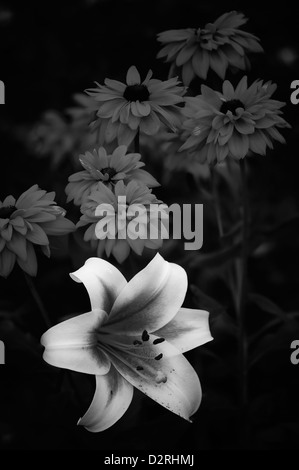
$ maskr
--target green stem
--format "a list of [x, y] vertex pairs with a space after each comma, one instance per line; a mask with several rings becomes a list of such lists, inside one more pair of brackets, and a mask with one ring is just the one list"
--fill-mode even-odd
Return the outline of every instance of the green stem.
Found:
[[46, 325], [49, 329], [52, 325], [47, 312], [42, 301], [33, 281], [31, 277], [31, 276], [24, 272], [25, 279], [28, 287], [33, 298], [37, 306]]
[[218, 195], [217, 186], [216, 176], [215, 172], [214, 167], [210, 168], [211, 173], [212, 191], [214, 203], [216, 214], [217, 225], [220, 239], [222, 238], [224, 233], [223, 230], [222, 220], [221, 216], [221, 212], [220, 203]]
[[247, 364], [248, 360], [247, 339], [245, 325], [246, 306], [247, 296], [247, 275], [248, 253], [248, 226], [249, 204], [246, 177], [246, 172], [245, 159], [240, 159], [241, 183], [242, 205], [243, 212], [242, 222], [242, 240], [241, 263], [241, 269], [240, 290], [238, 314], [239, 320], [239, 350], [240, 372], [240, 393], [242, 410], [245, 410], [248, 403], [248, 373]]
[[140, 153], [140, 134], [139, 127], [136, 134], [136, 135], [134, 139], [135, 154], [136, 153]]

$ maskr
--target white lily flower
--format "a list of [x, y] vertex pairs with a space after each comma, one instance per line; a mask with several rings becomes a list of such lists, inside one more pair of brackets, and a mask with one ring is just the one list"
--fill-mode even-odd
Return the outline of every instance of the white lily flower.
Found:
[[96, 390], [90, 407], [78, 423], [93, 433], [102, 431], [110, 427], [122, 417], [131, 403], [135, 387], [166, 408], [187, 420], [197, 411], [201, 401], [201, 387], [197, 374], [182, 353], [212, 340], [208, 322], [208, 312], [194, 309], [180, 308], [184, 300], [187, 288], [187, 275], [183, 268], [178, 265], [166, 262], [158, 253], [147, 266], [128, 282], [116, 267], [101, 258], [91, 258], [77, 271], [70, 276], [76, 281], [84, 283], [90, 297], [91, 311], [63, 322], [49, 329], [41, 338], [41, 342], [45, 349], [43, 357], [51, 365], [76, 371], [96, 375]]

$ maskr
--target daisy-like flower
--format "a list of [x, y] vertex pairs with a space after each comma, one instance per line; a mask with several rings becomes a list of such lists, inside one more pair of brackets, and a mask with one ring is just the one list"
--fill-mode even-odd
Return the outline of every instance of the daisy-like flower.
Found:
[[46, 111], [39, 122], [35, 124], [28, 134], [27, 141], [28, 146], [34, 153], [36, 155], [40, 157], [45, 157], [52, 156], [52, 165], [54, 168], [58, 166], [66, 156], [72, 152], [74, 145], [74, 139], [70, 124], [65, 119], [61, 114], [55, 111]]
[[67, 202], [74, 200], [75, 204], [80, 205], [85, 202], [88, 196], [96, 189], [99, 182], [105, 183], [111, 190], [116, 182], [122, 180], [126, 183], [132, 180], [139, 181], [149, 187], [159, 186], [159, 184], [149, 173], [142, 169], [144, 163], [140, 161], [141, 155], [137, 153], [127, 153], [127, 147], [123, 145], [116, 148], [111, 155], [107, 155], [105, 148], [101, 147], [97, 150], [95, 149], [91, 152], [87, 152], [79, 158], [80, 162], [85, 171], [77, 172], [69, 177], [69, 182], [65, 190], [68, 197]]
[[46, 362], [54, 366], [96, 376], [96, 387], [94, 396], [88, 410], [78, 423], [91, 432], [104, 431], [118, 421], [126, 411], [131, 403], [135, 387], [167, 409], [189, 421], [200, 405], [202, 393], [199, 379], [194, 369], [182, 354], [212, 340], [208, 322], [208, 311], [181, 308], [187, 289], [187, 273], [178, 265], [166, 262], [158, 253], [147, 266], [128, 282], [114, 266], [102, 259], [91, 258], [86, 261], [85, 265], [70, 275], [77, 282], [83, 282], [89, 294], [91, 305], [91, 311], [60, 323], [48, 330], [41, 338], [41, 342], [45, 349], [43, 357]]
[[31, 151], [38, 157], [50, 157], [52, 167], [56, 168], [63, 163], [66, 158], [73, 158], [76, 165], [77, 161], [77, 156], [79, 152], [93, 149], [97, 144], [98, 137], [96, 132], [91, 133], [89, 125], [95, 118], [97, 105], [94, 100], [82, 93], [74, 95], [75, 106], [64, 111], [67, 116], [63, 115], [56, 111], [50, 110], [44, 113], [39, 122], [36, 123], [26, 135], [26, 142]]
[[192, 28], [177, 30], [170, 30], [158, 34], [158, 40], [164, 46], [158, 54], [157, 58], [162, 58], [166, 57], [166, 62], [172, 63], [173, 67], [176, 71], [181, 70], [183, 83], [188, 86], [195, 76], [206, 79], [209, 67], [219, 76], [224, 79], [228, 67], [244, 70], [250, 65], [246, 54], [249, 52], [264, 52], [257, 37], [238, 28], [248, 21], [241, 12], [232, 11], [222, 15], [213, 23], [206, 24], [204, 28]]
[[265, 155], [267, 147], [273, 148], [273, 139], [285, 143], [284, 139], [277, 128], [291, 127], [281, 116], [282, 112], [280, 109], [285, 103], [270, 98], [277, 87], [270, 82], [264, 83], [260, 80], [255, 81], [251, 86], [247, 87], [247, 77], [243, 77], [235, 89], [229, 81], [224, 81], [222, 93], [213, 90], [203, 85], [201, 89], [201, 94], [193, 98], [187, 98], [187, 103], [183, 113], [187, 118], [183, 125], [186, 131], [186, 142], [182, 145], [181, 150], [186, 149], [195, 154], [199, 161], [203, 163], [207, 161], [209, 164], [222, 161], [228, 156], [238, 160], [244, 158], [250, 151], [256, 154]]
[[3, 202], [0, 201], [0, 275], [6, 277], [11, 273], [16, 261], [23, 271], [34, 277], [37, 271], [37, 260], [34, 245], [40, 246], [41, 250], [46, 256], [50, 256], [49, 240], [47, 235], [63, 235], [75, 230], [74, 224], [69, 220], [65, 218], [65, 210], [55, 204], [54, 200], [55, 192], [48, 193], [35, 185], [21, 195], [17, 200], [11, 195], [5, 198]]
[[77, 124], [81, 123], [83, 125], [88, 125], [94, 118], [97, 110], [97, 106], [94, 100], [90, 97], [83, 93], [77, 93], [73, 95], [73, 100], [75, 105], [70, 107], [66, 109], [66, 114], [71, 117], [72, 121], [77, 123]]
[[[163, 223], [167, 218], [166, 210], [157, 211], [160, 203], [161, 203], [146, 185], [141, 185], [135, 181], [130, 181], [126, 186], [123, 181], [118, 181], [115, 186], [113, 191], [102, 183], [99, 183], [96, 190], [89, 196], [87, 201], [81, 207], [82, 215], [77, 225], [79, 227], [90, 224], [84, 235], [84, 241], [91, 241], [91, 246], [97, 249], [97, 254], [100, 258], [105, 252], [108, 257], [112, 254], [120, 264], [128, 257], [131, 249], [138, 254], [141, 255], [145, 247], [153, 249], [158, 249], [162, 244], [162, 236], [160, 236], [159, 223]], [[152, 239], [148, 233], [152, 225], [152, 232], [159, 235]], [[140, 233], [140, 237], [136, 237], [137, 228]], [[135, 217], [135, 210], [138, 210], [138, 215]]]
[[128, 146], [134, 139], [138, 131], [150, 135], [156, 134], [159, 130], [162, 123], [175, 132], [180, 123], [180, 114], [181, 108], [176, 105], [184, 101], [183, 96], [185, 92], [185, 88], [180, 86], [176, 77], [165, 81], [151, 79], [153, 71], [149, 71], [144, 81], [142, 82], [138, 71], [135, 66], [131, 66], [127, 73], [125, 84], [115, 80], [105, 79], [105, 85], [101, 85], [96, 82], [98, 88], [86, 90], [88, 94], [93, 97], [98, 104], [98, 108], [97, 115], [99, 119], [95, 122], [94, 126], [99, 128], [99, 141], [101, 145], [106, 142], [110, 142], [117, 138], [119, 146], [123, 144]]
[[195, 179], [199, 178], [205, 180], [210, 178], [210, 170], [208, 165], [200, 163], [194, 154], [186, 150], [181, 153], [180, 148], [186, 140], [187, 132], [181, 129], [176, 134], [170, 134], [169, 132], [159, 133], [160, 147], [163, 153], [163, 162], [166, 172], [164, 182], [168, 179], [173, 172], [182, 172], [191, 174]]

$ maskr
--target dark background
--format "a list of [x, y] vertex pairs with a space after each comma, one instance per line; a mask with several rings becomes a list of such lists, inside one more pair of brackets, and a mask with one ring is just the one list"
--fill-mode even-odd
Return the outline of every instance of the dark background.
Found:
[[[250, 162], [250, 197], [259, 221], [278, 226], [283, 220], [291, 219], [260, 242], [260, 250], [251, 257], [249, 265], [250, 289], [275, 301], [286, 317], [258, 340], [252, 352], [253, 363], [249, 377], [250, 406], [246, 413], [240, 416], [237, 387], [236, 340], [227, 291], [215, 273], [215, 266], [186, 267], [190, 284], [196, 284], [210, 298], [188, 294], [185, 306], [210, 309], [213, 342], [187, 355], [199, 374], [204, 392], [203, 401], [192, 426], [137, 392], [129, 411], [117, 424], [104, 433], [92, 434], [75, 426], [77, 419], [85, 412], [93, 393], [93, 378], [77, 374], [67, 374], [43, 363], [39, 338], [46, 328], [17, 268], [7, 280], [0, 279], [0, 337], [6, 344], [6, 365], [0, 366], [0, 449], [90, 449], [100, 450], [133, 449], [169, 449], [178, 451], [245, 448], [256, 449], [296, 449], [299, 438], [299, 367], [290, 363], [290, 342], [299, 338], [299, 325], [296, 313], [299, 308], [299, 285], [298, 152], [299, 108], [290, 103], [290, 83], [299, 78], [299, 59], [298, 7], [284, 3], [221, 2], [181, 0], [81, 0], [69, 1], [38, 0], [27, 2], [0, 2], [0, 78], [6, 84], [6, 104], [0, 107], [0, 200], [8, 194], [18, 195], [35, 183], [48, 190], [57, 190], [57, 202], [68, 209], [68, 216], [76, 221], [77, 214], [71, 204], [66, 206], [64, 188], [72, 167], [67, 161], [56, 170], [50, 169], [49, 159], [37, 159], [19, 137], [19, 129], [29, 129], [48, 108], [62, 111], [72, 104], [72, 95], [92, 86], [94, 80], [102, 83], [105, 77], [123, 80], [130, 65], [135, 64], [143, 77], [151, 67], [156, 78], [167, 79], [168, 65], [155, 59], [159, 46], [156, 39], [157, 33], [169, 29], [202, 26], [224, 12], [237, 9], [250, 18], [244, 29], [258, 36], [266, 54], [251, 56], [252, 71], [248, 73], [250, 80], [260, 78], [278, 83], [276, 98], [286, 102], [285, 116], [293, 128], [284, 132], [287, 142], [286, 146], [278, 145], [266, 156]], [[72, 237], [68, 242], [64, 238], [53, 241], [51, 260], [40, 258], [37, 285], [53, 323], [65, 316], [88, 310], [88, 298], [83, 287], [74, 284], [67, 275], [88, 257], [87, 251], [80, 255]], [[248, 332], [257, 332], [271, 321], [271, 313], [253, 304], [248, 310]], [[194, 196], [184, 174], [179, 185], [170, 182], [168, 187], [160, 190], [164, 200]], [[203, 253], [213, 247], [213, 236], [205, 229]], [[148, 169], [159, 179], [161, 166], [147, 161]], [[180, 255], [171, 251], [168, 256], [179, 263]], [[136, 265], [140, 267], [147, 261], [133, 256]], [[220, 311], [211, 299], [221, 303]]]

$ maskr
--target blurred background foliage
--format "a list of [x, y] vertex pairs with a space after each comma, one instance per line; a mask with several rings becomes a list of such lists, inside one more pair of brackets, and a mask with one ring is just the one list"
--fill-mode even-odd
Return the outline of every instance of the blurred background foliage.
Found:
[[[76, 222], [79, 214], [72, 204], [67, 204], [64, 189], [75, 163], [68, 157], [54, 167], [50, 157], [38, 158], [26, 142], [31, 129], [47, 110], [62, 112], [73, 105], [73, 95], [108, 77], [122, 80], [129, 66], [135, 63], [143, 77], [150, 67], [157, 78], [167, 79], [168, 66], [155, 58], [159, 48], [155, 35], [163, 30], [199, 26], [214, 20], [225, 11], [240, 10], [250, 19], [244, 29], [260, 37], [265, 54], [251, 56], [252, 70], [248, 73], [250, 81], [260, 78], [278, 83], [276, 98], [286, 102], [285, 117], [293, 128], [284, 133], [288, 144], [278, 145], [264, 157], [255, 157], [248, 161], [251, 216], [251, 253], [249, 261], [249, 297], [246, 328], [249, 340], [249, 407], [240, 416], [238, 391], [237, 334], [226, 270], [239, 253], [237, 231], [219, 247], [214, 210], [210, 195], [209, 181], [191, 170], [171, 172], [164, 167], [162, 153], [157, 151], [144, 152], [145, 168], [164, 184], [154, 193], [166, 202], [204, 203], [204, 246], [199, 252], [183, 252], [182, 242], [168, 241], [160, 252], [167, 260], [179, 263], [187, 270], [190, 285], [184, 306], [210, 310], [214, 342], [186, 354], [200, 376], [203, 389], [203, 401], [192, 426], [135, 391], [134, 400], [127, 414], [115, 425], [104, 433], [92, 434], [76, 426], [76, 421], [85, 411], [92, 397], [94, 384], [92, 377], [55, 369], [44, 363], [39, 338], [46, 328], [17, 268], [7, 280], [0, 279], [0, 338], [6, 344], [6, 366], [0, 366], [0, 449], [88, 449], [109, 450], [124, 449], [199, 450], [248, 448], [255, 449], [295, 449], [299, 438], [299, 368], [290, 363], [290, 343], [299, 337], [299, 213], [298, 156], [299, 108], [290, 103], [290, 83], [299, 78], [299, 41], [295, 6], [261, 3], [219, 2], [183, 0], [110, 0], [40, 1], [18, 2], [12, 0], [0, 3], [0, 36], [1, 78], [6, 86], [6, 104], [0, 108], [0, 141], [1, 149], [0, 200], [8, 194], [18, 195], [36, 182], [47, 191], [56, 190], [56, 202], [67, 209], [69, 218]], [[39, 271], [36, 284], [54, 324], [63, 317], [89, 310], [88, 296], [83, 286], [75, 285], [67, 274], [82, 264], [92, 254], [77, 234], [53, 240], [51, 260], [39, 258]], [[235, 219], [238, 188], [220, 172], [219, 189], [227, 223]], [[132, 276], [132, 262], [136, 271], [146, 265], [152, 254], [145, 253], [142, 259], [133, 253], [121, 269], [128, 278]]]

